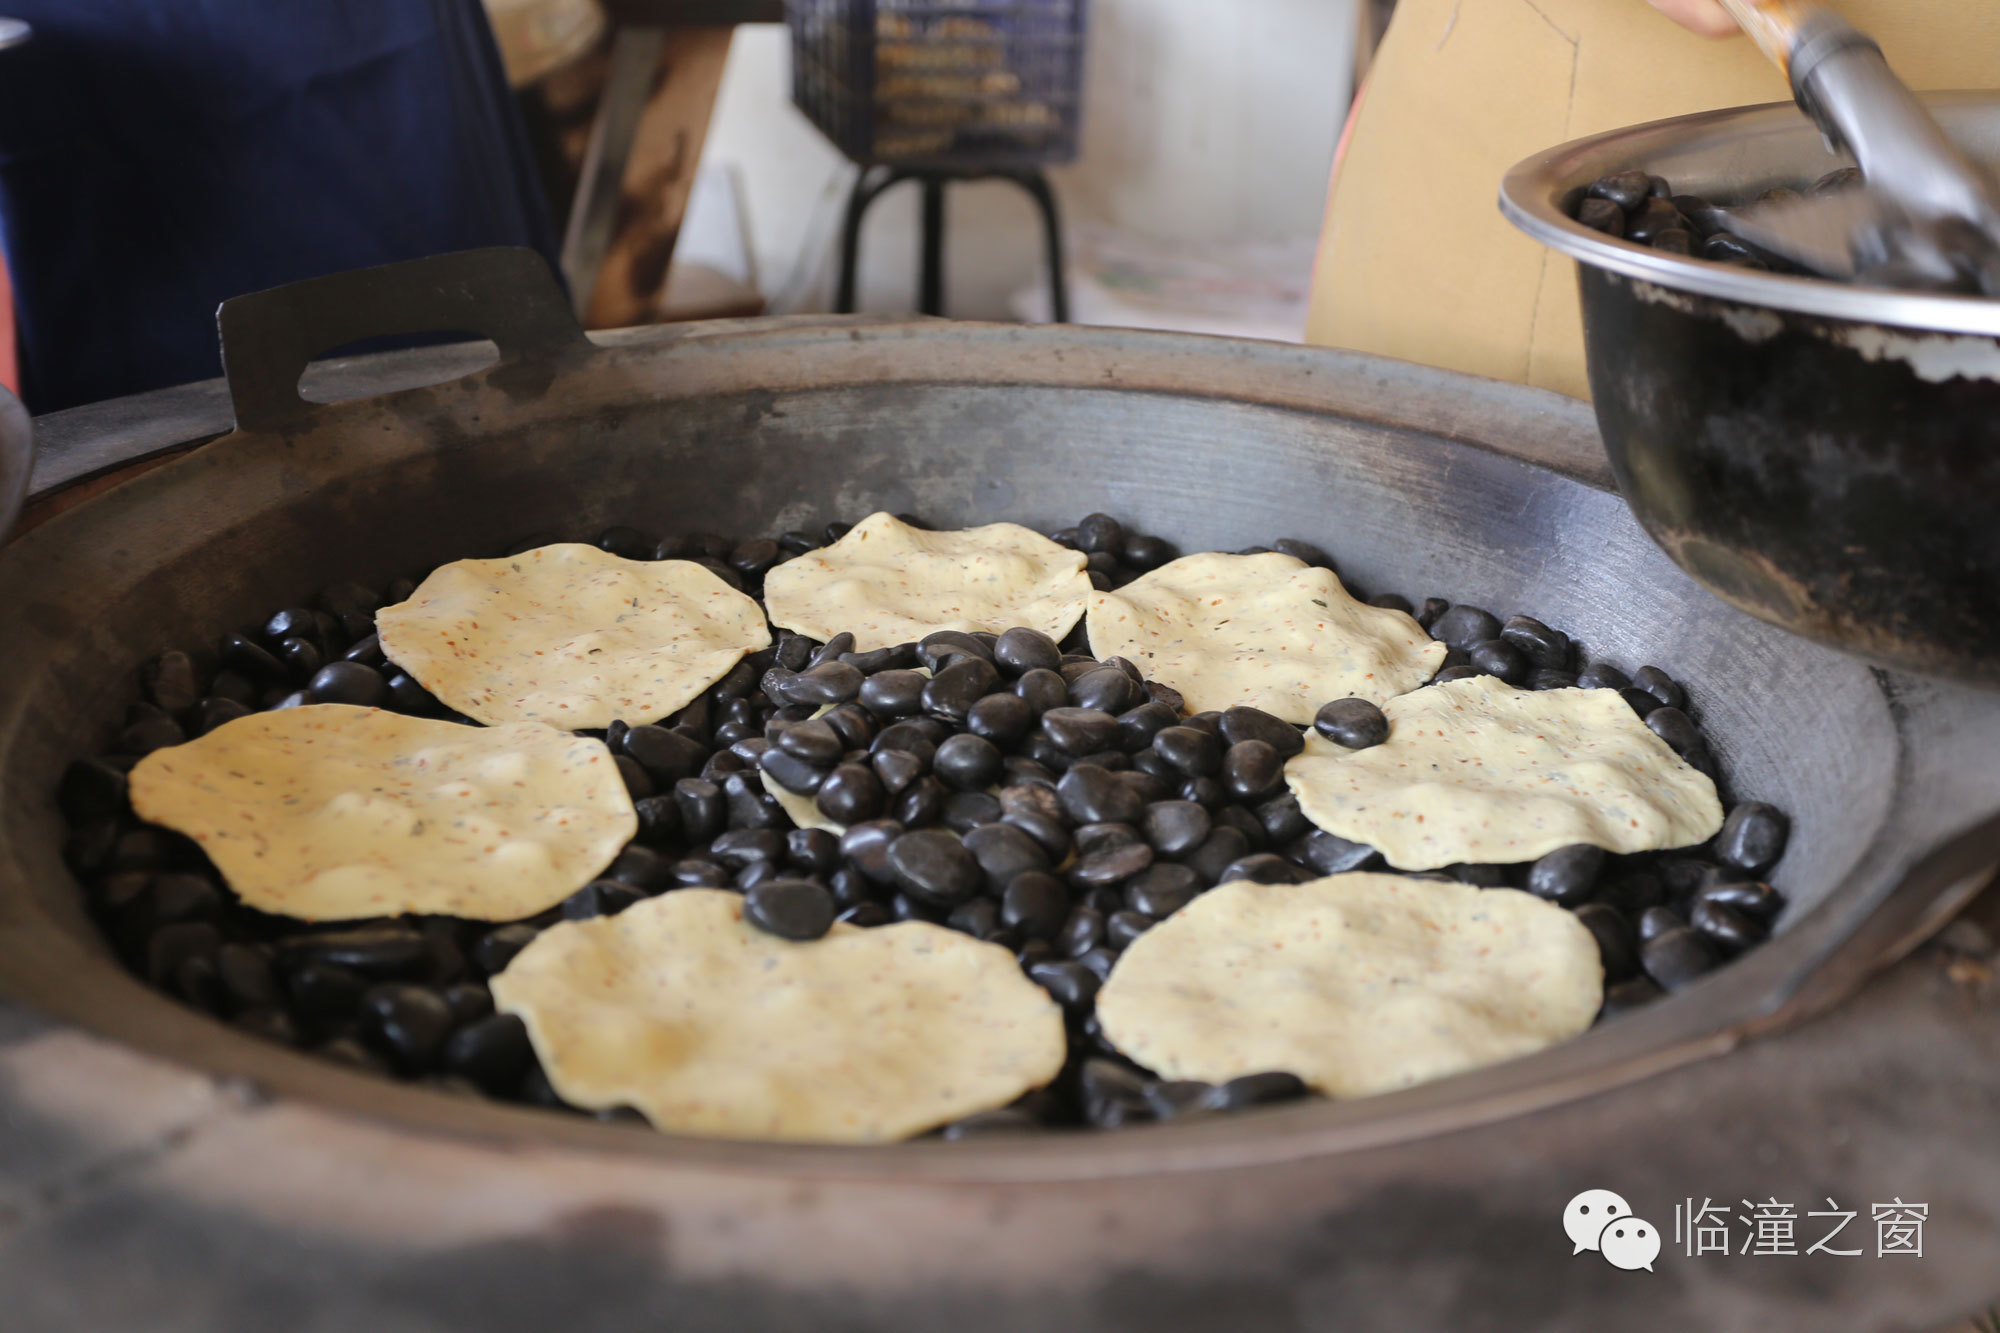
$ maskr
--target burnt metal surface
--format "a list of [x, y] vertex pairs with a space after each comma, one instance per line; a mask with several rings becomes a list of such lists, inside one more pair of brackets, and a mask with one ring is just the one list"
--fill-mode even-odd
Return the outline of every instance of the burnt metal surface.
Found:
[[[1732, 604], [1798, 634], [1900, 669], [2000, 687], [2000, 522], [2000, 301], [1897, 292], [1752, 271], [1648, 250], [1593, 233], [1566, 217], [1566, 204], [1597, 176], [1634, 166], [1666, 176], [1679, 190], [1733, 202], [1775, 185], [1801, 186], [1839, 162], [1822, 151], [1812, 126], [1794, 111], [1751, 107], [1634, 127], [1555, 148], [1509, 173], [1502, 205], [1532, 235], [1579, 259], [1588, 369], [1599, 422], [1618, 484], [1643, 525], [1682, 567]], [[1987, 157], [2000, 156], [2000, 94], [1945, 94], [1929, 99], [1952, 136]]]
[[[927, 1187], [828, 1170], [765, 1174], [666, 1170], [642, 1157], [547, 1139], [511, 1143], [410, 1127], [228, 1083], [17, 1012], [0, 1016], [0, 1083], [9, 1134], [0, 1140], [0, 1269], [11, 1333], [268, 1333], [270, 1329], [623, 1333], [627, 1330], [984, 1333], [1341, 1333], [1354, 1329], [1477, 1333], [1811, 1329], [1939, 1330], [1999, 1297], [2000, 1164], [1991, 1137], [2000, 1112], [2000, 961], [1977, 942], [2000, 928], [2000, 891], [1974, 906], [1986, 926], [1968, 952], [1925, 946], [1828, 1018], [1675, 1073], [1499, 1126], [1334, 1156], [1198, 1169], [1154, 1130], [1126, 1132], [1149, 1143], [1157, 1169], [1048, 1183], [1022, 1177]], [[1804, 1219], [1828, 1200], [1859, 1215], [1837, 1243], [1860, 1256], [1685, 1255], [1672, 1241], [1672, 1207], [1690, 1197], [1741, 1214], [1744, 1197], [1797, 1204], [1802, 1251], [1834, 1223]], [[1669, 1240], [1652, 1273], [1620, 1273], [1589, 1252], [1574, 1256], [1558, 1221], [1564, 1202], [1581, 1188], [1614, 1188]], [[1897, 1198], [1930, 1205], [1923, 1258], [1876, 1258], [1870, 1205]]]
[[[1925, 379], [1912, 359], [1879, 355], [1868, 326], [1763, 310], [1673, 292], [1585, 267], [1580, 273], [1592, 395], [1618, 485], [1646, 529], [1679, 564], [1731, 603], [1776, 624], [1906, 669], [2000, 682], [2000, 375]], [[1985, 340], [1996, 369], [2000, 369], [2000, 340]]]
[[542, 395], [563, 368], [592, 347], [563, 305], [563, 294], [547, 264], [533, 251], [512, 247], [494, 247], [425, 258], [302, 281], [225, 301], [217, 314], [223, 362], [238, 430], [279, 432], [310, 429], [316, 407], [300, 393], [301, 378], [313, 357], [343, 345], [383, 337], [456, 331], [490, 337], [499, 356], [485, 378], [503, 393], [525, 399]]
[[[301, 1307], [325, 1328], [542, 1328], [557, 1310], [582, 1327], [1045, 1328], [1308, 1328], [1745, 1326], [1809, 1310], [1821, 1327], [1923, 1327], [1991, 1295], [2000, 1174], [1990, 1129], [2000, 1090], [1990, 1000], [1941, 1002], [1919, 982], [1894, 982], [1905, 1033], [1812, 1021], [1965, 900], [1995, 864], [2000, 711], [1981, 693], [1875, 672], [1722, 608], [1662, 558], [1614, 496], [1535, 462], [1590, 472], [1588, 414], [1553, 396], [1338, 352], [1168, 335], [921, 323], [806, 327], [749, 323], [631, 338], [568, 357], [536, 395], [506, 369], [301, 413], [284, 432], [232, 434], [56, 515], [0, 552], [0, 609], [11, 658], [0, 678], [0, 991], [39, 1012], [0, 1010], [14, 1039], [0, 1054], [0, 1273], [20, 1327], [261, 1329]], [[1292, 535], [1324, 543], [1363, 589], [1437, 593], [1542, 616], [1625, 666], [1654, 660], [1683, 677], [1738, 789], [1785, 805], [1799, 829], [1779, 879], [1793, 900], [1776, 941], [1678, 997], [1532, 1058], [1381, 1098], [1115, 1134], [858, 1149], [695, 1141], [389, 1084], [260, 1042], [170, 1003], [121, 971], [83, 915], [50, 794], [63, 762], [100, 742], [152, 653], [202, 643], [333, 578], [381, 579], [532, 536], [586, 533], [613, 522], [759, 532], [895, 508], [953, 525], [1005, 517], [1051, 529], [1100, 505], [1196, 549]], [[1924, 1196], [1939, 1220], [1922, 1266], [1662, 1265], [1650, 1278], [1570, 1254], [1558, 1218], [1571, 1193], [1616, 1188], [1664, 1229], [1681, 1196]]]

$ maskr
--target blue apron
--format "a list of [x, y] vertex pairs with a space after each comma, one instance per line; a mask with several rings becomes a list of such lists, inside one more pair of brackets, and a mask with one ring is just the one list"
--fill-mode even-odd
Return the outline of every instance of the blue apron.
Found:
[[220, 374], [213, 312], [223, 299], [301, 278], [495, 243], [529, 245], [556, 260], [554, 231], [480, 0], [0, 0], [0, 14], [27, 20], [34, 36], [0, 55], [0, 232], [15, 292], [24, 398], [36, 413]]

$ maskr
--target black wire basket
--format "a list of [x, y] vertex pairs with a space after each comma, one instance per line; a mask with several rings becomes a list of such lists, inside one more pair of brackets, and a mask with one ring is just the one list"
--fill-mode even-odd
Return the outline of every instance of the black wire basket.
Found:
[[860, 164], [966, 170], [1026, 167], [1073, 160], [1078, 142], [1087, 0], [1013, 0], [1003, 3], [938, 0], [785, 0], [793, 46], [794, 102], [845, 155]]

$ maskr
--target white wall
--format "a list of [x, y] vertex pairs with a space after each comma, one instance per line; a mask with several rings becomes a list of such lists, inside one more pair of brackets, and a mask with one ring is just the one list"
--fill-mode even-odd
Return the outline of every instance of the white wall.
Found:
[[[1093, 0], [1082, 157], [1051, 175], [1069, 220], [1105, 223], [1167, 240], [1219, 243], [1313, 235], [1318, 230], [1331, 158], [1348, 99], [1354, 25], [1353, 0]], [[823, 309], [830, 293], [839, 219], [852, 168], [789, 104], [789, 40], [783, 27], [759, 25], [737, 30], [703, 161], [729, 164], [743, 182], [762, 286], [777, 310]], [[956, 316], [1005, 318], [1012, 292], [1036, 280], [1041, 258], [1038, 218], [1028, 198], [1009, 184], [954, 185], [947, 191], [947, 311]], [[914, 307], [918, 228], [916, 187], [904, 185], [875, 203], [864, 232], [859, 304], [863, 310], [900, 311]]]
[[1077, 214], [1165, 239], [1203, 241], [1279, 239], [1318, 232], [1332, 156], [1349, 100], [1355, 20], [1352, 0], [1096, 0], [1092, 10], [1084, 147], [1078, 163], [1060, 172], [1059, 187]]

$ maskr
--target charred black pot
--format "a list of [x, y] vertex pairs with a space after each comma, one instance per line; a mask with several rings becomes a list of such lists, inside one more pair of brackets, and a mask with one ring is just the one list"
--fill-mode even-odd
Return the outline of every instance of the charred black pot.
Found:
[[[1993, 687], [2000, 682], [2000, 422], [2000, 302], [1865, 288], [1737, 268], [1651, 250], [1588, 230], [1568, 218], [1569, 204], [1599, 175], [1636, 167], [1667, 178], [1677, 189], [1725, 202], [1746, 200], [1775, 185], [1801, 186], [1837, 164], [1803, 116], [1788, 105], [1703, 114], [1600, 135], [1551, 150], [1517, 167], [1503, 184], [1502, 209], [1529, 234], [1578, 259], [1588, 371], [1598, 419], [1617, 483], [1645, 529], [1676, 562], [1723, 599], [1781, 627], [1881, 663]], [[2000, 95], [1944, 94], [1933, 105], [1949, 132], [1980, 156], [2000, 157]]]

